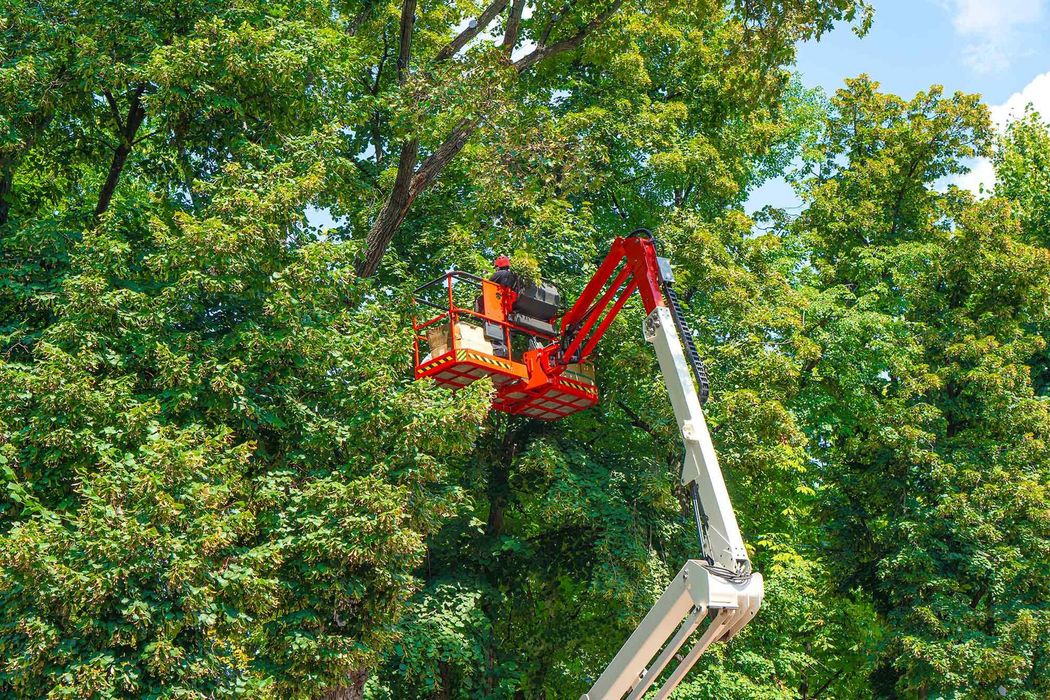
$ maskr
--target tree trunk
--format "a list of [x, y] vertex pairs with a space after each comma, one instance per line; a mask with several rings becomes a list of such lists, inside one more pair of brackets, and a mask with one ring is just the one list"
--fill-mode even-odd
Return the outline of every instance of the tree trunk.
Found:
[[403, 145], [400, 153], [397, 176], [391, 193], [378, 218], [371, 228], [367, 237], [364, 257], [359, 259], [357, 270], [358, 276], [369, 277], [375, 273], [389, 243], [404, 220], [414, 198], [412, 182], [418, 151], [418, 141], [413, 139]]
[[9, 198], [13, 184], [14, 164], [10, 162], [5, 162], [0, 169], [0, 226], [2, 226], [7, 222], [10, 209], [10, 203]]
[[438, 661], [440, 684], [432, 696], [433, 700], [452, 700], [452, 675], [450, 663], [443, 661]]
[[99, 217], [108, 209], [128, 157], [132, 151], [137, 133], [145, 117], [145, 110], [141, 103], [141, 97], [144, 87], [141, 86], [135, 90], [130, 99], [129, 112], [124, 124], [120, 123], [119, 114], [116, 110], [115, 102], [107, 91], [106, 94], [114, 111], [114, 118], [117, 122], [120, 139], [120, 143], [115, 151], [107, 176], [99, 195], [95, 210], [95, 218]]
[[348, 685], [329, 688], [317, 696], [317, 700], [363, 700], [364, 696], [364, 685], [368, 678], [369, 674], [368, 669], [360, 669], [350, 674]]
[[450, 136], [429, 156], [424, 160], [417, 173], [414, 168], [418, 155], [418, 141], [414, 140], [403, 145], [399, 161], [397, 178], [388, 200], [370, 230], [366, 240], [365, 254], [357, 266], [358, 276], [367, 277], [374, 275], [390, 243], [404, 221], [415, 198], [431, 186], [445, 167], [463, 148], [476, 128], [477, 122], [473, 120], [462, 120]]
[[497, 538], [501, 536], [504, 528], [506, 510], [508, 505], [509, 487], [508, 465], [503, 464], [501, 460], [493, 460], [490, 468], [488, 489], [489, 505], [489, 512], [487, 520], [485, 535], [490, 538]]

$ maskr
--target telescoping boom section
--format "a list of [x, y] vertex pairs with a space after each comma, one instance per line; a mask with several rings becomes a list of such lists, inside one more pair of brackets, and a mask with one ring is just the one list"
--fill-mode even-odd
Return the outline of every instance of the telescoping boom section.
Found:
[[488, 375], [496, 388], [494, 409], [551, 421], [597, 404], [598, 394], [589, 360], [605, 331], [636, 291], [645, 309], [644, 338], [653, 345], [685, 447], [681, 481], [691, 497], [702, 557], [687, 562], [581, 700], [635, 700], [657, 687], [655, 698], [667, 698], [711, 644], [731, 639], [757, 613], [763, 597], [762, 576], [752, 570], [702, 410], [708, 391], [707, 377], [675, 297], [670, 262], [658, 256], [652, 236], [642, 230], [614, 241], [611, 250], [573, 306], [558, 318], [558, 293], [545, 283], [512, 289], [462, 273], [451, 273], [417, 290], [417, 304], [442, 312], [414, 323], [416, 338], [416, 374], [459, 388]]

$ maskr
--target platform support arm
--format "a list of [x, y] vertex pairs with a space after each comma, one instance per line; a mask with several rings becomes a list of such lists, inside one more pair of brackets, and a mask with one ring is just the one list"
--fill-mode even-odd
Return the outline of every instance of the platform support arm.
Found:
[[[708, 561], [691, 559], [675, 577], [582, 700], [640, 700], [671, 664], [676, 662], [654, 697], [663, 700], [681, 683], [702, 654], [714, 643], [731, 639], [756, 615], [763, 597], [763, 580], [760, 574], [753, 573], [714, 448], [683, 346], [670, 310], [662, 304], [651, 310], [645, 322], [644, 335], [653, 344], [686, 449], [680, 480], [688, 488], [696, 487], [707, 522]], [[684, 655], [679, 652], [706, 622], [708, 626]]]
[[551, 364], [564, 365], [569, 363], [585, 361], [595, 349], [601, 338], [628, 300], [637, 292], [647, 312], [665, 304], [658, 258], [654, 242], [650, 236], [633, 235], [614, 239], [609, 252], [574, 304], [561, 318], [562, 343], [545, 350], [555, 359]]
[[703, 511], [706, 516], [710, 554], [718, 565], [738, 573], [750, 573], [751, 567], [694, 383], [692, 373], [683, 351], [683, 347], [669, 309], [661, 306], [653, 310], [646, 319], [644, 332], [646, 340], [653, 344], [685, 447], [685, 457], [680, 481], [688, 488], [696, 482]]

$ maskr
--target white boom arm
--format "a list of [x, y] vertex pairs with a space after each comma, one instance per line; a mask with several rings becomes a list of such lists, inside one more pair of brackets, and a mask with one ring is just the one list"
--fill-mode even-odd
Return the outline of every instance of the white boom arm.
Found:
[[[752, 571], [692, 378], [670, 310], [661, 305], [645, 319], [645, 338], [654, 345], [686, 449], [681, 479], [686, 488], [696, 489], [707, 522], [706, 553], [714, 562], [689, 559], [582, 700], [636, 700], [644, 695], [673, 659], [679, 662], [654, 697], [662, 700], [672, 692], [711, 644], [732, 638], [756, 614], [763, 596], [762, 576]], [[708, 617], [711, 624], [684, 656], [677, 653]]]

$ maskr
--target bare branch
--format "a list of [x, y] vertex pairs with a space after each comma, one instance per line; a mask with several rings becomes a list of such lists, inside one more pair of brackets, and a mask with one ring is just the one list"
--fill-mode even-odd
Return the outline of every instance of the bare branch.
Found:
[[108, 89], [103, 89], [103, 94], [110, 108], [111, 114], [119, 130], [122, 134], [125, 128], [119, 111], [119, 107], [114, 96], [112, 94]]
[[521, 24], [521, 19], [525, 4], [525, 0], [514, 0], [507, 22], [504, 38], [502, 46], [508, 56], [512, 53], [517, 42]]
[[540, 45], [533, 51], [512, 64], [520, 74], [541, 61], [559, 54], [579, 47], [587, 37], [602, 26], [622, 5], [622, 0], [615, 0], [609, 7], [581, 28], [574, 35], [550, 45]]
[[444, 61], [452, 57], [476, 36], [487, 28], [494, 18], [500, 14], [507, 5], [508, 0], [494, 0], [494, 2], [485, 9], [474, 24], [468, 26], [448, 44], [439, 51], [435, 59], [436, 62]]
[[416, 0], [405, 0], [402, 9], [400, 24], [399, 49], [397, 64], [399, 83], [403, 83], [407, 80], [411, 57], [411, 41], [415, 18]]

